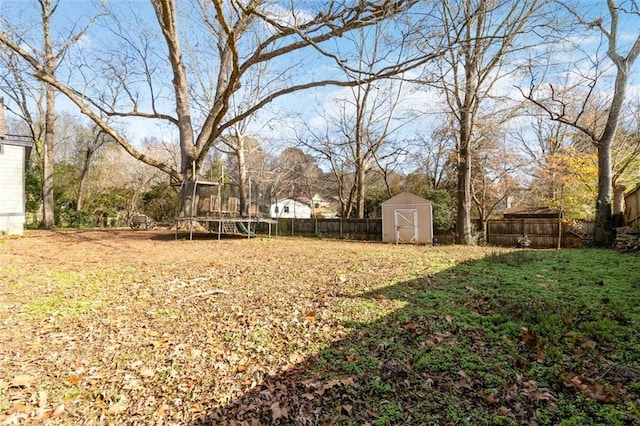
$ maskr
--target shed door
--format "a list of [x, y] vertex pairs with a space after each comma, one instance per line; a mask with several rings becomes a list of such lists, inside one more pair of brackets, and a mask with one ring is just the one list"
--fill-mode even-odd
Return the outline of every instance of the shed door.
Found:
[[418, 220], [417, 209], [398, 209], [394, 211], [394, 223], [396, 239], [396, 243], [406, 242], [407, 243], [417, 243], [418, 237]]

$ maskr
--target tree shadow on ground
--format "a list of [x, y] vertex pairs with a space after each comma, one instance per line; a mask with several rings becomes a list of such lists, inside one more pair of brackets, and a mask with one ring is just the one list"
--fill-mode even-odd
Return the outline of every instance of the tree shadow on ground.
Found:
[[[597, 296], [589, 296], [598, 283], [585, 283], [583, 293], [569, 294], [529, 279], [528, 284], [516, 283], [514, 277], [521, 276], [525, 283], [541, 265], [535, 252], [522, 251], [462, 264], [432, 276], [425, 276], [357, 296], [347, 303], [373, 306], [380, 300], [403, 301], [402, 307], [375, 320], [350, 323], [348, 335], [309, 357], [265, 378], [258, 383], [246, 384], [247, 391], [229, 403], [217, 406], [195, 424], [246, 425], [280, 424], [311, 425], [401, 425], [442, 425], [567, 424], [632, 424], [638, 421], [640, 394], [637, 384], [640, 376], [637, 348], [638, 338], [630, 318], [616, 308], [613, 300], [596, 310]], [[628, 359], [617, 359], [608, 350], [621, 343], [607, 337], [606, 333], [626, 341], [632, 352]], [[565, 258], [558, 257], [556, 272], [561, 276], [572, 267]], [[596, 327], [608, 327], [607, 332]]]

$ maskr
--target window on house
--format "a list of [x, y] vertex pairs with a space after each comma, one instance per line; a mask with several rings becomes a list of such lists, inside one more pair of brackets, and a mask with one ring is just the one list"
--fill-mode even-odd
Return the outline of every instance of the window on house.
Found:
[[317, 202], [314, 204], [314, 208], [320, 208], [320, 204], [321, 203]]
[[289, 213], [289, 206], [285, 206], [284, 209], [284, 213]]

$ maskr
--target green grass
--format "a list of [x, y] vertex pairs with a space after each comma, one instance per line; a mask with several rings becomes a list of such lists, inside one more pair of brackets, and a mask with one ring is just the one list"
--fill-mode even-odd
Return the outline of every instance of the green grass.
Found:
[[[565, 251], [523, 251], [491, 256], [441, 271], [432, 278], [421, 278], [378, 289], [361, 297], [372, 302], [382, 297], [403, 301], [403, 307], [380, 319], [352, 324], [355, 331], [346, 356], [332, 349], [324, 352], [322, 368], [333, 368], [345, 374], [369, 378], [357, 394], [350, 396], [350, 403], [363, 409], [371, 404], [372, 395], [379, 406], [377, 424], [461, 424], [514, 425], [533, 420], [540, 424], [631, 424], [638, 423], [640, 359], [640, 257], [603, 250], [569, 250]], [[386, 403], [390, 389], [403, 398], [403, 404]], [[361, 309], [370, 309], [366, 303], [351, 302]]]

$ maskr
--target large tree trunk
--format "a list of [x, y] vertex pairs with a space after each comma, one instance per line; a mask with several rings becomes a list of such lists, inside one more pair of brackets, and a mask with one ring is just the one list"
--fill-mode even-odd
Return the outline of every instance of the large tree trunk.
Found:
[[[45, 132], [43, 144], [43, 219], [41, 227], [49, 229], [55, 226], [55, 219], [54, 206], [55, 206], [53, 189], [54, 153], [55, 121], [55, 93], [52, 86], [46, 85], [46, 91]], [[49, 2], [44, 2], [42, 5], [42, 12], [44, 40], [44, 51], [47, 71], [53, 74], [55, 70], [56, 59], [53, 53], [53, 48], [50, 36], [49, 20], [51, 11]]]
[[609, 142], [602, 140], [598, 147], [598, 167], [599, 171], [598, 182], [598, 199], [596, 205], [595, 225], [594, 236], [594, 243], [598, 246], [609, 246], [613, 240], [612, 221], [612, 196], [611, 198], [612, 183], [611, 146]]
[[46, 93], [45, 133], [43, 144], [43, 179], [42, 183], [43, 199], [43, 219], [41, 227], [46, 229], [50, 229], [55, 226], [55, 216], [54, 209], [55, 203], [53, 189], [54, 150], [54, 130], [55, 116], [54, 112], [55, 104], [53, 90], [47, 86]]
[[461, 131], [461, 138], [458, 159], [457, 190], [457, 218], [456, 227], [458, 244], [467, 245], [472, 244], [471, 207], [471, 186], [470, 143], [468, 140], [464, 141]]
[[456, 224], [457, 236], [457, 243], [463, 245], [468, 245], [473, 244], [471, 217], [472, 202], [471, 183], [471, 167], [473, 127], [473, 116], [475, 109], [475, 94], [477, 90], [477, 75], [473, 68], [477, 62], [470, 60], [468, 64], [465, 64], [466, 81], [466, 85], [464, 97], [464, 103], [460, 109], [460, 119], [458, 163], [457, 186], [457, 220]]
[[594, 239], [594, 243], [598, 246], [609, 247], [614, 237], [612, 226], [612, 165], [611, 150], [617, 131], [626, 95], [629, 69], [640, 51], [640, 38], [638, 38], [631, 53], [624, 59], [610, 47], [608, 54], [617, 69], [612, 102], [604, 131], [597, 143], [598, 155], [598, 196], [596, 207]]

